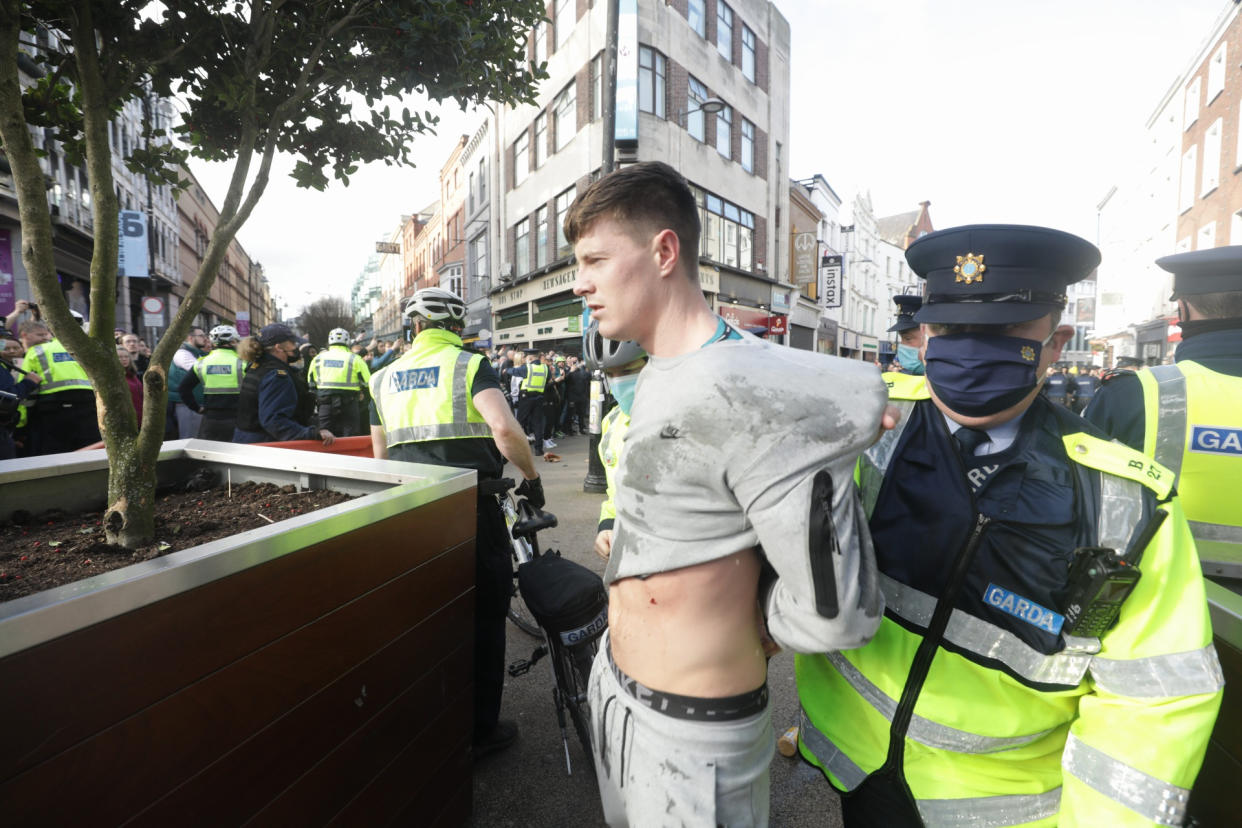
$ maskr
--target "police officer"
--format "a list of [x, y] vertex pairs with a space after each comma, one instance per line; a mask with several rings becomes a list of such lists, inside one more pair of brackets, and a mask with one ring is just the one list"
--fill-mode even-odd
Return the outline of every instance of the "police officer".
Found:
[[1051, 401], [1059, 405], [1070, 407], [1071, 380], [1060, 364], [1053, 365], [1047, 376], [1043, 389], [1044, 395]]
[[[28, 374], [39, 375], [41, 382], [28, 409], [29, 427], [29, 452], [31, 456], [73, 451], [100, 441], [96, 410], [95, 394], [84, 369], [41, 321], [23, 323], [22, 334], [29, 346], [20, 368]], [[81, 315], [71, 311], [76, 319], [81, 320]]]
[[1087, 406], [1092, 402], [1100, 385], [1100, 379], [1096, 368], [1089, 368], [1079, 373], [1075, 380], [1074, 411], [1082, 415]]
[[353, 436], [358, 434], [360, 399], [370, 384], [371, 373], [364, 359], [352, 353], [349, 347], [349, 332], [342, 328], [335, 328], [328, 333], [328, 349], [315, 355], [310, 364], [307, 376], [309, 387], [317, 398], [317, 413], [319, 426], [341, 436]]
[[542, 456], [544, 452], [545, 432], [545, 416], [544, 395], [548, 387], [550, 369], [542, 363], [541, 354], [537, 349], [529, 349], [526, 353], [524, 366], [510, 369], [509, 374], [515, 378], [520, 378], [517, 406], [517, 418], [528, 435], [533, 435], [533, 448], [535, 456]]
[[1104, 385], [1086, 414], [1088, 419], [1122, 442], [1151, 456], [1178, 476], [1176, 484], [1202, 560], [1209, 572], [1242, 577], [1242, 510], [1238, 505], [1238, 492], [1242, 484], [1242, 246], [1229, 246], [1168, 256], [1158, 260], [1157, 265], [1174, 274], [1173, 297], [1178, 306], [1182, 336], [1172, 363], [1118, 375]]
[[1179, 824], [1220, 703], [1222, 680], [1206, 611], [1203, 581], [1169, 473], [1039, 394], [1041, 379], [1073, 333], [1058, 327], [1067, 285], [1085, 278], [1101, 260], [1094, 245], [1058, 230], [1007, 225], [975, 225], [934, 232], [910, 244], [906, 259], [930, 290], [917, 318], [927, 335], [925, 385], [893, 396], [904, 417], [859, 460], [859, 482], [886, 601], [885, 618], [873, 641], [859, 649], [796, 657], [801, 706], [800, 750], [842, 794], [846, 826]]
[[[466, 314], [465, 302], [455, 294], [438, 287], [416, 291], [403, 309], [416, 334], [411, 349], [371, 377], [374, 406], [371, 429], [374, 457], [476, 469], [481, 481], [499, 479], [507, 459], [518, 467], [525, 481], [516, 490], [538, 508], [544, 505], [543, 489], [529, 447], [504, 398], [499, 378], [483, 356], [463, 349], [460, 337]], [[477, 503], [473, 742], [475, 757], [507, 747], [517, 738], [516, 723], [498, 720], [504, 675], [505, 623], [512, 591], [512, 552], [503, 514], [495, 496], [480, 493]]]
[[[235, 351], [242, 338], [233, 326], [220, 325], [212, 328], [208, 335], [213, 347], [211, 352], [197, 360], [192, 370], [187, 372], [178, 389], [182, 403], [195, 412], [203, 415], [196, 434], [197, 438], [227, 442], [232, 441], [236, 425], [238, 402], [245, 372], [245, 364]], [[199, 407], [195, 390], [200, 383], [202, 387], [203, 405]]]
[[321, 439], [325, 447], [332, 445], [336, 436], [330, 431], [318, 428], [298, 419], [299, 391], [289, 363], [298, 353], [297, 337], [286, 325], [275, 323], [262, 327], [257, 339], [247, 339], [241, 344], [240, 355], [247, 365], [238, 401], [237, 422], [232, 441], [242, 443], [274, 442]]
[[16, 339], [3, 325], [3, 320], [0, 320], [0, 345], [3, 349], [3, 353], [0, 357], [0, 460], [13, 459], [16, 455], [14, 432], [18, 426], [25, 409], [19, 403], [36, 390], [41, 381], [39, 374], [20, 374], [21, 380], [14, 377], [13, 372], [20, 372], [16, 365], [4, 358], [10, 351], [9, 344], [19, 347]]
[[897, 333], [900, 341], [897, 348], [896, 359], [902, 373], [919, 376], [924, 375], [924, 366], [919, 353], [923, 345], [923, 336], [921, 327], [914, 319], [914, 315], [922, 306], [922, 297], [915, 295], [900, 294], [892, 297], [898, 308], [897, 320], [887, 331]]

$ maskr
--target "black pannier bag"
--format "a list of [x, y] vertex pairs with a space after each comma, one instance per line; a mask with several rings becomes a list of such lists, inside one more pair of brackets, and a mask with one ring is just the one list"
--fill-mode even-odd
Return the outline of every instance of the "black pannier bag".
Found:
[[607, 595], [600, 577], [589, 569], [554, 553], [548, 553], [521, 564], [518, 569], [518, 582], [521, 595], [536, 620], [549, 634], [558, 636], [561, 643], [569, 647], [583, 646], [598, 638], [607, 627]]

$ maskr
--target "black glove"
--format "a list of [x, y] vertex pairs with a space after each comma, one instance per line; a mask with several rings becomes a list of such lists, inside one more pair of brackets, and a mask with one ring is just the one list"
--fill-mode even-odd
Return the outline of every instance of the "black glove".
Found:
[[525, 498], [531, 505], [537, 509], [542, 509], [546, 502], [543, 488], [541, 478], [537, 477], [535, 479], [525, 480], [519, 485], [515, 491], [517, 495]]

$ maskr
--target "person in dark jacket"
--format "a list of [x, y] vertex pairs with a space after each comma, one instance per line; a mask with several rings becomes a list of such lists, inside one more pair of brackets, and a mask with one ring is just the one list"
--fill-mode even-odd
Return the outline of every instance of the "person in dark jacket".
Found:
[[238, 402], [237, 423], [232, 442], [245, 443], [273, 442], [322, 439], [324, 446], [331, 446], [336, 439], [332, 432], [299, 422], [295, 417], [299, 404], [299, 392], [289, 365], [291, 358], [298, 353], [297, 337], [286, 325], [275, 323], [261, 328], [258, 337], [244, 340], [238, 352], [248, 365]]
[[[19, 403], [33, 392], [43, 379], [36, 373], [21, 373], [17, 366], [17, 361], [11, 362], [6, 359], [0, 363], [0, 460], [13, 459], [16, 455], [14, 432], [18, 424], [21, 414]], [[7, 357], [19, 352], [20, 346], [17, 339], [0, 325], [0, 349]], [[22, 377], [19, 381], [14, 375], [14, 371]], [[8, 344], [13, 342], [14, 348]]]

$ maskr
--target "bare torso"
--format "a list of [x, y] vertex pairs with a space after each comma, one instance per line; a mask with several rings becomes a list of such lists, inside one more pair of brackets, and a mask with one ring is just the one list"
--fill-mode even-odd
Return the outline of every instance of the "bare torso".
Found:
[[629, 676], [652, 689], [689, 696], [716, 698], [746, 693], [761, 686], [766, 679], [766, 659], [755, 619], [760, 562], [754, 550], [744, 550], [727, 557], [643, 578], [626, 578], [611, 584], [609, 596], [609, 633], [614, 661]]

